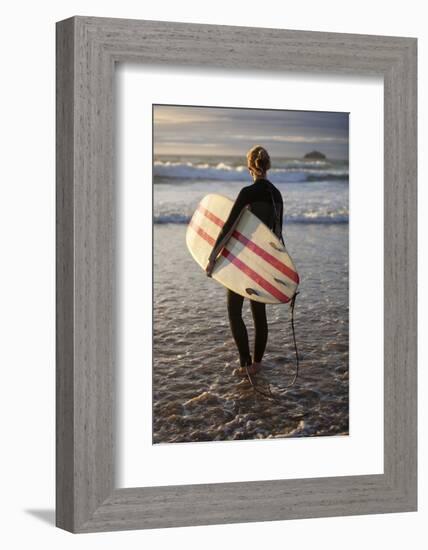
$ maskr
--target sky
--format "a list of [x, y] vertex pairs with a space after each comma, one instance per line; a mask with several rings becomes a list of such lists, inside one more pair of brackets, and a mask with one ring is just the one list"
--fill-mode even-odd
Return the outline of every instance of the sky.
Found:
[[331, 159], [348, 159], [348, 113], [251, 109], [210, 107], [198, 107], [163, 105], [153, 105], [154, 156], [163, 155], [244, 155], [253, 145], [263, 145], [273, 157], [300, 158], [310, 151], [317, 150]]

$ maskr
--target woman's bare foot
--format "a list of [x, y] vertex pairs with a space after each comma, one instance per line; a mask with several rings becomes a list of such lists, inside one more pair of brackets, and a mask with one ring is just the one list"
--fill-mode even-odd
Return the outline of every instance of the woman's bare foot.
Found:
[[258, 372], [262, 367], [262, 363], [253, 362], [252, 366], [250, 368], [254, 370], [254, 374]]
[[236, 374], [239, 376], [255, 375], [261, 368], [261, 363], [254, 363], [250, 366], [237, 368], [234, 370], [234, 374]]

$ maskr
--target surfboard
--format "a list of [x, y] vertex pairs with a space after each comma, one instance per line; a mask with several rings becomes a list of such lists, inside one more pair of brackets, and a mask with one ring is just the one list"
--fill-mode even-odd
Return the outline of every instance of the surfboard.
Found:
[[[272, 304], [289, 302], [295, 293], [299, 284], [299, 276], [295, 266], [286, 248], [273, 232], [247, 208], [244, 208], [233, 229], [232, 235], [217, 258], [211, 277], [224, 286], [243, 296], [255, 301]], [[186, 233], [186, 244], [194, 259], [204, 271], [208, 263], [208, 259], [220, 231], [228, 217], [234, 202], [225, 196], [210, 193], [202, 199], [189, 222]]]

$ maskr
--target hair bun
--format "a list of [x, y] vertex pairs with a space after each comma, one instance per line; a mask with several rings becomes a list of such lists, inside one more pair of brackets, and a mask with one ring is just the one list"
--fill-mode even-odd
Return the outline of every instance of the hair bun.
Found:
[[260, 145], [255, 145], [247, 154], [247, 159], [249, 168], [258, 176], [265, 174], [270, 167], [270, 157], [267, 151]]

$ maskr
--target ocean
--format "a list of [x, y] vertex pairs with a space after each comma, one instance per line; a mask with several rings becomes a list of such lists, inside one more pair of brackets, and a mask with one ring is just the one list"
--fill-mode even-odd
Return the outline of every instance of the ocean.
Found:
[[[251, 184], [252, 180], [245, 165], [245, 157], [159, 156], [154, 159], [153, 170], [154, 271], [153, 338], [153, 443], [214, 441], [292, 437], [349, 435], [349, 352], [348, 261], [349, 175], [347, 161], [311, 161], [272, 158], [272, 167], [267, 177], [282, 193], [284, 204], [283, 237], [299, 273], [301, 282], [295, 308], [295, 327], [300, 359], [300, 376], [292, 388], [285, 388], [294, 375], [295, 359], [287, 305], [267, 305], [269, 336], [261, 374], [257, 375], [257, 383], [264, 393], [271, 393], [276, 399], [269, 399], [252, 388], [248, 381], [237, 378], [232, 372], [238, 364], [238, 354], [228, 326], [225, 288], [207, 276], [190, 256], [185, 243], [186, 226], [202, 197], [209, 193], [219, 193], [234, 199], [242, 187]], [[249, 301], [245, 300], [243, 313], [252, 346], [253, 333]]]

